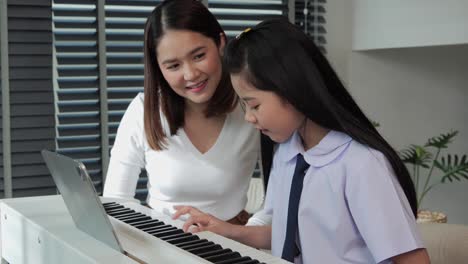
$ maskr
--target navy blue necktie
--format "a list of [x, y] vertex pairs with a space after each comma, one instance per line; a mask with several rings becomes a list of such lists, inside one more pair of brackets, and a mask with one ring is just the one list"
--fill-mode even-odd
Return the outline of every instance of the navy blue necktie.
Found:
[[302, 193], [303, 183], [305, 172], [309, 165], [304, 159], [302, 155], [298, 154], [290, 191], [288, 210], [287, 226], [285, 240], [283, 248], [282, 257], [284, 259], [291, 262], [294, 262], [294, 258], [299, 254], [299, 251], [296, 244], [296, 237], [298, 226], [298, 213], [299, 201]]

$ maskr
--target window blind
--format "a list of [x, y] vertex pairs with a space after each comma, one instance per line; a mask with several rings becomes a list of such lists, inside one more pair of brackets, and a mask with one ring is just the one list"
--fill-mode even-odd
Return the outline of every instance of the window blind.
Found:
[[[143, 92], [143, 28], [147, 16], [160, 1], [150, 0], [108, 0], [104, 2], [104, 18], [98, 17], [96, 0], [53, 0], [54, 44], [56, 54], [57, 94], [57, 146], [59, 152], [80, 160], [87, 166], [98, 190], [102, 190], [103, 165], [101, 158], [101, 125], [107, 125], [109, 146], [113, 145], [118, 125], [128, 105], [138, 92]], [[214, 0], [208, 2], [209, 8], [219, 20], [229, 37], [235, 36], [247, 27], [252, 26], [264, 19], [287, 14], [287, 4], [281, 0], [231, 1]], [[108, 124], [100, 123], [99, 72], [98, 50], [99, 45], [105, 45], [106, 49], [107, 99]], [[143, 172], [137, 187], [137, 197], [143, 199], [147, 196], [146, 186], [147, 180]], [[97, 19], [105, 19], [105, 43], [98, 43], [97, 30]]]
[[56, 108], [57, 130], [57, 152], [82, 161], [85, 165], [99, 192], [102, 186], [101, 141], [100, 125], [105, 125], [100, 123], [99, 70], [97, 34], [97, 12], [96, 1], [90, 0], [54, 0], [52, 4], [54, 26], [53, 30], [55, 59], [54, 63]]
[[288, 15], [288, 3], [284, 0], [208, 0], [209, 9], [216, 17], [225, 31], [228, 38], [235, 37], [248, 27], [252, 27], [264, 20], [276, 17]]
[[306, 33], [313, 38], [316, 45], [320, 48], [323, 53], [326, 53], [326, 37], [325, 39], [326, 31], [326, 22], [325, 18], [326, 8], [326, 0], [295, 0], [295, 24], [299, 26]]
[[[7, 10], [8, 66], [9, 72], [8, 79], [9, 91], [8, 98], [10, 110], [8, 115], [2, 115], [2, 122], [5, 117], [10, 121], [9, 134], [9, 142], [1, 142], [3, 150], [3, 144], [9, 144], [11, 152], [4, 155], [11, 155], [11, 164], [6, 165], [11, 168], [11, 184], [13, 197], [29, 196], [55, 193], [55, 185], [42, 159], [40, 152], [44, 148], [55, 149], [55, 130], [52, 79], [52, 44], [51, 3], [47, 0], [20, 0], [16, 1], [7, 1]], [[2, 179], [5, 170], [2, 155], [1, 166]], [[4, 189], [2, 180], [0, 189]], [[5, 133], [2, 123], [2, 134]]]

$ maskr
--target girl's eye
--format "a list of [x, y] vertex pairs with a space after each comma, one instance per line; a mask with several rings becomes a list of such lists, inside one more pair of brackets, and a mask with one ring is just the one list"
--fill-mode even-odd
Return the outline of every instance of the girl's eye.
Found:
[[258, 110], [258, 109], [260, 105], [259, 104], [251, 107], [249, 107], [253, 110]]
[[195, 55], [194, 59], [196, 60], [200, 60], [201, 59], [205, 56], [205, 53], [202, 53]]

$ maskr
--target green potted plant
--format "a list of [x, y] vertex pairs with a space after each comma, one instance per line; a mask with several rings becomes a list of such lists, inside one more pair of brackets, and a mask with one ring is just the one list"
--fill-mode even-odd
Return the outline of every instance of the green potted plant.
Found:
[[[447, 149], [449, 145], [458, 133], [458, 131], [453, 131], [435, 137], [429, 138], [424, 145], [417, 145], [413, 144], [402, 150], [399, 154], [403, 162], [410, 165], [410, 173], [416, 188], [418, 211], [418, 222], [446, 222], [446, 217], [443, 213], [420, 210], [422, 202], [428, 193], [436, 186], [449, 182], [468, 180], [468, 160], [465, 153], [460, 159], [458, 155], [448, 154], [442, 154], [443, 150]], [[435, 176], [436, 170], [439, 174]]]

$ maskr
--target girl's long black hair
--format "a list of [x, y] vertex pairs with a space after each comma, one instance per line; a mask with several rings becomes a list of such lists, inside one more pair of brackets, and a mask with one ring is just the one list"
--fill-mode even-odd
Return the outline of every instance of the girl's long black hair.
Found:
[[312, 39], [285, 19], [274, 19], [264, 21], [249, 31], [243, 33], [227, 45], [224, 58], [225, 68], [232, 74], [243, 74], [252, 85], [261, 90], [271, 91], [287, 101], [311, 120], [326, 128], [346, 133], [357, 141], [383, 153], [390, 163], [401, 186], [410, 204], [415, 217], [417, 212], [417, 200], [414, 186], [407, 169], [395, 151], [378, 132], [350, 95], [325, 57], [315, 44]]

